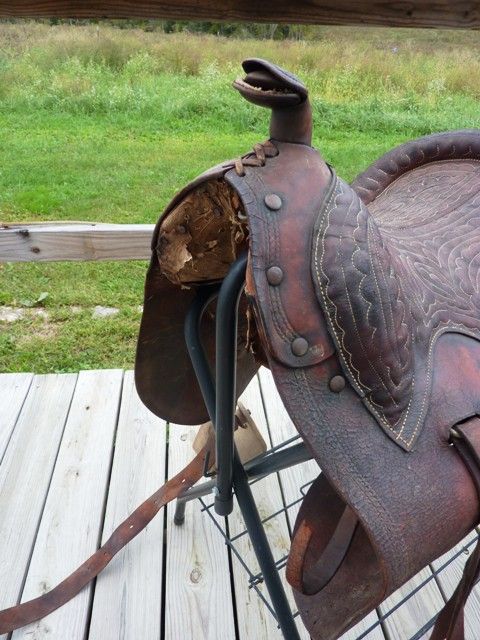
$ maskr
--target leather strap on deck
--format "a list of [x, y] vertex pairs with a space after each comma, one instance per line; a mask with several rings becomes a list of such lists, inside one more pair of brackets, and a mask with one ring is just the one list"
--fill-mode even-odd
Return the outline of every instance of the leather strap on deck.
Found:
[[[480, 577], [480, 541], [479, 541], [465, 566], [463, 575], [453, 595], [440, 613], [431, 636], [430, 640], [464, 640], [464, 608], [468, 598], [474, 586]], [[452, 442], [470, 472], [480, 497], [480, 419], [476, 417], [456, 426], [452, 433]]]
[[214, 439], [210, 438], [206, 445], [184, 469], [159, 489], [133, 512], [113, 533], [104, 545], [68, 577], [50, 591], [41, 596], [24, 603], [11, 607], [0, 612], [0, 635], [5, 634], [43, 618], [72, 599], [105, 568], [113, 557], [149, 524], [162, 507], [175, 499], [183, 492], [195, 484], [203, 475], [206, 456], [209, 455], [209, 461], [214, 460], [215, 452]]

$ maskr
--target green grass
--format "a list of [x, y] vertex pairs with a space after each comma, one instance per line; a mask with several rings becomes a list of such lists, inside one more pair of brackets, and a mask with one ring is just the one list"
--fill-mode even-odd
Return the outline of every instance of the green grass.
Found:
[[[54, 27], [28, 23], [0, 26], [0, 222], [40, 220], [82, 220], [137, 223], [154, 222], [175, 191], [200, 172], [222, 160], [239, 155], [267, 136], [268, 113], [245, 102], [230, 88], [243, 54], [269, 57], [300, 74], [311, 90], [315, 123], [314, 143], [344, 178], [350, 179], [379, 155], [404, 140], [438, 130], [480, 126], [480, 42], [469, 33], [358, 29], [353, 33], [344, 29], [320, 29], [312, 42], [237, 41], [182, 35], [173, 36], [104, 27]], [[145, 269], [144, 262], [117, 263], [0, 265], [0, 304], [18, 306], [46, 291], [44, 306], [50, 318], [32, 317], [0, 327], [0, 371], [72, 371], [84, 368], [132, 366]], [[91, 308], [97, 304], [120, 307], [119, 315], [103, 320], [91, 320]]]

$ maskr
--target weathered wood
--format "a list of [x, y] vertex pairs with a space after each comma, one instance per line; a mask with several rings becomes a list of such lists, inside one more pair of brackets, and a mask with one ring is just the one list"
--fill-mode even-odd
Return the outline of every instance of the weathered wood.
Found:
[[0, 262], [91, 261], [148, 259], [151, 253], [150, 246], [154, 225], [140, 224], [59, 223], [43, 223], [39, 224], [0, 226]]
[[0, 610], [15, 603], [19, 598], [44, 504], [77, 377], [75, 374], [36, 376], [33, 381], [9, 443], [0, 470]]
[[31, 0], [0, 0], [0, 17], [72, 17], [83, 18], [96, 17], [127, 18], [131, 17], [182, 20], [234, 21], [249, 21], [279, 23], [346, 24], [368, 24], [413, 27], [449, 27], [478, 28], [480, 24], [479, 1], [471, 0], [413, 0], [402, 2], [395, 0], [301, 0], [294, 2], [287, 0], [266, 0], [259, 2], [252, 0], [143, 0], [139, 2], [132, 0], [102, 0], [98, 2], [81, 0], [44, 0], [38, 3]]
[[0, 374], [0, 397], [7, 399], [2, 404], [2, 409], [0, 413], [0, 465], [4, 454], [18, 417], [31, 384], [33, 377], [31, 373], [16, 373], [14, 374]]
[[[80, 372], [54, 470], [22, 595], [22, 601], [37, 597], [57, 584], [74, 570], [97, 549], [100, 529], [103, 523], [104, 502], [109, 479], [110, 463], [119, 405], [123, 371], [118, 370]], [[51, 640], [64, 640], [68, 638], [83, 638], [87, 627], [92, 585], [89, 585], [70, 602], [40, 621], [13, 632], [12, 640], [47, 637]], [[42, 448], [49, 449], [48, 439]]]
[[[160, 513], [117, 557], [109, 568], [97, 578], [89, 634], [90, 640], [111, 640], [141, 638], [161, 638], [162, 571], [163, 551], [163, 517]], [[109, 492], [102, 538], [102, 545], [117, 526], [141, 503], [164, 483], [166, 468], [166, 424], [150, 412], [141, 402], [136, 393], [132, 370], [125, 374]]]
[[[202, 512], [198, 500], [187, 504], [185, 522], [180, 526], [174, 525], [173, 518], [175, 503], [168, 504], [167, 511], [166, 592], [165, 597], [165, 640], [187, 639], [192, 640], [210, 640], [234, 638], [234, 619], [227, 550], [220, 534], [213, 525], [208, 515]], [[172, 477], [182, 469], [194, 456], [192, 444], [196, 433], [195, 427], [171, 424], [169, 428], [168, 441], [168, 477]], [[223, 519], [217, 518], [218, 523], [223, 524]]]
[[[0, 375], [0, 397], [16, 397], [15, 410], [8, 407], [9, 423], [15, 422], [0, 471], [0, 609], [18, 600], [25, 575], [27, 579], [22, 599], [37, 593], [40, 581], [47, 587], [64, 576], [86, 556], [97, 543], [120, 394], [121, 371], [107, 372], [81, 372], [78, 377], [72, 374], [33, 377], [29, 374]], [[188, 506], [184, 527], [172, 525], [173, 505], [169, 507], [167, 521], [165, 595], [165, 639], [189, 638], [197, 640], [235, 637], [232, 596], [227, 552], [220, 535], [196, 502]], [[162, 592], [162, 549], [163, 519], [161, 515], [119, 555], [97, 581], [88, 638], [98, 640], [160, 637]], [[141, 404], [134, 389], [132, 372], [126, 373], [102, 539], [108, 536], [112, 528], [163, 480], [165, 474], [166, 434], [163, 422], [150, 414]], [[383, 624], [387, 639], [408, 638], [439, 609], [458, 583], [466, 556], [461, 556]], [[269, 371], [260, 370], [263, 407], [256, 379], [243, 397], [264, 437], [277, 444], [296, 432], [280, 400]], [[239, 640], [281, 638], [275, 622], [248, 584], [244, 569], [233, 565]], [[88, 590], [41, 623], [13, 633], [12, 640], [86, 637], [89, 601]], [[169, 436], [169, 477], [193, 457], [191, 443], [196, 429], [171, 425]], [[283, 505], [276, 474], [252, 486], [261, 513], [266, 514]], [[299, 486], [319, 471], [313, 462], [279, 473], [287, 503], [299, 495]], [[288, 532], [283, 514], [267, 523], [267, 533], [277, 559], [288, 549]], [[480, 621], [478, 587], [467, 605], [466, 639], [476, 640]], [[382, 613], [431, 573], [428, 568], [380, 607]], [[376, 619], [375, 611], [341, 640], [353, 640]], [[253, 563], [253, 553], [246, 535], [235, 543], [249, 565]], [[230, 520], [231, 534], [244, 528], [238, 512]], [[378, 626], [367, 639], [384, 640], [384, 634]], [[437, 568], [452, 552], [432, 564]]]

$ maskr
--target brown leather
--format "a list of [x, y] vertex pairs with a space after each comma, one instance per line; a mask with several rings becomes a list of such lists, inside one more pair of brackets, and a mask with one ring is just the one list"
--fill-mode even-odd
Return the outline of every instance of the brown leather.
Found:
[[[241, 196], [249, 222], [251, 252], [247, 277], [249, 294], [272, 372], [287, 409], [338, 496], [342, 511], [348, 504], [361, 522], [335, 575], [315, 594], [303, 581], [321, 555], [307, 547], [301, 568], [294, 537], [289, 564], [296, 601], [303, 620], [313, 638], [327, 640], [338, 637], [428, 563], [456, 544], [478, 521], [478, 497], [464, 466], [447, 445], [451, 425], [480, 411], [480, 349], [477, 319], [480, 309], [467, 283], [476, 283], [478, 271], [474, 248], [480, 247], [480, 230], [475, 183], [476, 160], [480, 159], [480, 132], [454, 132], [412, 142], [417, 152], [415, 168], [390, 181], [384, 200], [368, 211], [353, 189], [335, 177], [317, 154], [295, 145], [276, 143], [279, 154], [260, 169], [248, 169], [241, 175], [229, 171], [225, 177]], [[327, 517], [332, 499], [320, 498], [312, 490], [311, 508], [299, 513], [299, 524], [311, 528], [310, 544], [326, 549], [339, 521]], [[464, 172], [462, 198], [451, 197], [447, 169]], [[268, 192], [279, 194], [283, 206], [274, 216], [262, 205]], [[429, 177], [444, 188], [430, 198], [417, 195]], [[349, 382], [341, 393], [332, 393], [329, 381], [342, 374]], [[267, 274], [272, 264], [283, 273], [281, 282], [272, 287]], [[424, 530], [433, 527], [439, 534], [425, 545]], [[295, 353], [293, 347], [299, 337], [307, 345], [303, 354]], [[470, 253], [464, 249], [464, 231], [469, 228]], [[437, 149], [436, 163], [429, 163], [431, 146]], [[312, 305], [312, 284], [319, 307]], [[423, 155], [426, 165], [421, 167], [418, 157]], [[330, 341], [322, 333], [327, 326]]]
[[[183, 305], [185, 293], [180, 287], [159, 296], [163, 248], [156, 243], [169, 228], [168, 218], [176, 207], [194, 198], [195, 188], [222, 190], [232, 225], [245, 220], [249, 232], [246, 293], [248, 324], [243, 346], [257, 363], [267, 361], [288, 412], [323, 472], [310, 488], [299, 511], [287, 571], [302, 620], [314, 640], [336, 640], [391, 593], [462, 539], [479, 521], [479, 501], [474, 477], [449, 441], [451, 427], [480, 413], [480, 130], [466, 130], [426, 136], [385, 154], [350, 186], [338, 177], [311, 146], [311, 110], [303, 83], [270, 63], [254, 59], [244, 63], [245, 77], [233, 85], [249, 101], [272, 110], [270, 141], [255, 145], [253, 152], [215, 168], [182, 190], [158, 224], [137, 356], [137, 384], [142, 398], [161, 417], [180, 410], [175, 405], [176, 388], [160, 389], [153, 372], [176, 358], [167, 337], [175, 303]], [[173, 368], [184, 389], [190, 366], [182, 361]], [[189, 234], [194, 225], [189, 213], [179, 222]], [[456, 617], [453, 639], [461, 639], [461, 615]], [[181, 410], [194, 418], [199, 406], [193, 404]], [[466, 575], [459, 602], [466, 594], [472, 579]], [[186, 304], [178, 307], [178, 328], [183, 321]], [[208, 268], [200, 253], [194, 269]], [[207, 348], [214, 329], [211, 325], [204, 333]], [[425, 537], [425, 530], [435, 530], [435, 536]], [[160, 326], [164, 303], [166, 323]]]
[[265, 60], [253, 58], [245, 60], [242, 64], [244, 70], [247, 74], [243, 80], [237, 79], [232, 86], [239, 91], [243, 97], [254, 104], [272, 109], [270, 125], [270, 138], [277, 141], [296, 143], [307, 145], [311, 145], [312, 127], [311, 107], [308, 98], [308, 90], [296, 76]]
[[[172, 283], [161, 273], [155, 252], [146, 279], [144, 305], [136, 356], [135, 369], [135, 380], [138, 393], [143, 402], [152, 412], [166, 420], [177, 424], [188, 425], [195, 425], [208, 421], [209, 417], [186, 349], [184, 337], [184, 321], [187, 311], [195, 296], [196, 286], [182, 289]], [[252, 354], [246, 350], [248, 327], [246, 316], [246, 300], [241, 301], [243, 311], [239, 320], [237, 372], [237, 393], [240, 395], [259, 367]], [[207, 356], [213, 367], [215, 356], [215, 301], [202, 317], [201, 332]]]
[[353, 538], [358, 523], [358, 519], [355, 513], [346, 505], [336, 528], [321, 556], [307, 567], [304, 565], [302, 573], [302, 591], [308, 595], [312, 595], [318, 592], [326, 586], [338, 570], [347, 553]]
[[105, 544], [68, 577], [50, 591], [30, 601], [13, 606], [0, 612], [0, 635], [5, 634], [43, 618], [72, 599], [105, 568], [116, 554], [145, 528], [161, 508], [176, 498], [183, 492], [197, 482], [203, 475], [206, 456], [210, 455], [210, 460], [214, 460], [215, 452], [214, 441], [211, 437], [204, 448], [185, 468], [158, 490], [132, 513], [124, 522], [119, 525]]
[[[462, 578], [447, 604], [439, 615], [430, 640], [464, 640], [464, 608], [468, 598], [474, 586], [480, 577], [480, 540], [466, 564]], [[474, 417], [459, 425], [455, 426], [452, 430], [452, 442], [470, 472], [475, 484], [480, 500], [480, 418]]]
[[[471, 132], [456, 132], [427, 137], [402, 147], [375, 164], [381, 176], [383, 166], [392, 173], [401, 165], [403, 172], [372, 200], [373, 195], [368, 192], [368, 209], [354, 190], [337, 178], [316, 221], [313, 244], [312, 267], [319, 302], [324, 312], [346, 376], [386, 433], [406, 450], [411, 449], [420, 433], [429, 402], [432, 369], [431, 358], [437, 340], [445, 331], [463, 333], [480, 339], [480, 300], [478, 287], [480, 264], [476, 257], [480, 248], [480, 136]], [[359, 177], [354, 184], [364, 194], [363, 184], [374, 178]], [[405, 172], [407, 162], [413, 167]]]

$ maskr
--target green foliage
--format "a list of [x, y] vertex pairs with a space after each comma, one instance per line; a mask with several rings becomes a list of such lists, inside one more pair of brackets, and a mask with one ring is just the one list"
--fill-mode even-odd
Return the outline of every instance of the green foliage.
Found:
[[[314, 114], [314, 143], [348, 181], [386, 150], [404, 140], [438, 130], [480, 126], [480, 43], [468, 33], [383, 30], [311, 29], [309, 41], [239, 40], [183, 33], [163, 34], [167, 26], [147, 23], [130, 28], [87, 24], [81, 26], [16, 23], [0, 25], [0, 221], [67, 220], [143, 223], [154, 222], [171, 197], [195, 175], [222, 160], [240, 155], [268, 134], [268, 112], [247, 103], [231, 88], [231, 80], [239, 73], [241, 59], [249, 55], [269, 58], [301, 75], [311, 91]], [[0, 305], [19, 307], [26, 302], [24, 319], [0, 326], [0, 371], [70, 371], [85, 368], [132, 366], [146, 264], [139, 262], [0, 265]], [[94, 305], [120, 307], [120, 314], [101, 320], [91, 319]]]

